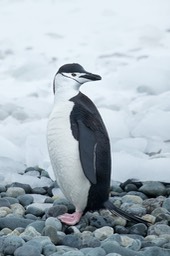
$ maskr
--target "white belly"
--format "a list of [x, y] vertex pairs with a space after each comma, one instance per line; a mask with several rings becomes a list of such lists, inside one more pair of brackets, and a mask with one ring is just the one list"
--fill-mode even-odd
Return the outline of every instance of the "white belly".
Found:
[[47, 137], [48, 146], [51, 162], [56, 179], [59, 186], [67, 199], [75, 205], [76, 210], [83, 211], [86, 206], [87, 202], [88, 194], [90, 186], [90, 182], [88, 180], [85, 176], [81, 166], [79, 154], [78, 142], [73, 137], [70, 125], [70, 112], [73, 106], [73, 102], [69, 101], [67, 102], [55, 104], [54, 108], [50, 116], [48, 124]]

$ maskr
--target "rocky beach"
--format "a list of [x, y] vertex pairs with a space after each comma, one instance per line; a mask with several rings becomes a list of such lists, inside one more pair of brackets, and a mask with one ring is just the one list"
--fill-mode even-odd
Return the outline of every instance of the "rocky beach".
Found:
[[38, 187], [33, 187], [28, 184], [16, 182], [9, 184], [0, 186], [0, 255], [29, 256], [93, 256], [142, 256], [146, 255], [150, 256], [155, 255], [166, 256], [170, 255], [170, 188], [170, 184], [166, 183], [149, 181], [143, 182], [129, 180], [124, 183], [116, 182], [112, 182], [110, 193], [110, 199], [112, 203], [129, 213], [139, 216], [151, 223], [148, 225], [141, 223], [131, 223], [120, 217], [112, 215], [108, 210], [101, 209], [99, 212], [88, 212], [82, 217], [80, 222], [74, 226], [68, 226], [60, 222], [57, 218], [60, 214], [73, 211], [74, 207], [64, 198], [55, 182], [51, 180], [47, 172], [43, 169], [30, 167], [26, 169], [23, 174], [25, 179], [30, 178], [35, 179], [46, 179], [46, 184], [50, 184], [50, 186]]

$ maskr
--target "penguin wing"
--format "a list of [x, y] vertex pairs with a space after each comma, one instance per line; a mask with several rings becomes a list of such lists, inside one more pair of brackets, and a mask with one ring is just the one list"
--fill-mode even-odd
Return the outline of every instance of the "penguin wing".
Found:
[[107, 179], [110, 183], [111, 162], [110, 155], [110, 144], [107, 132], [105, 126], [99, 113], [96, 107], [92, 101], [86, 96], [80, 92], [78, 95], [71, 99], [75, 104], [73, 110], [71, 114], [71, 124], [73, 135], [79, 143], [80, 160], [85, 175], [92, 184], [96, 184], [100, 179], [104, 180]]

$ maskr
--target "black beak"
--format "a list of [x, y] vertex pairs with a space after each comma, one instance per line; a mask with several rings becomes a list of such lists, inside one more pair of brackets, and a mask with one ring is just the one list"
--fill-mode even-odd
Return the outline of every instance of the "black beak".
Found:
[[96, 74], [92, 74], [92, 73], [87, 72], [83, 75], [79, 77], [81, 78], [85, 78], [89, 80], [94, 81], [101, 80], [102, 78], [102, 77]]

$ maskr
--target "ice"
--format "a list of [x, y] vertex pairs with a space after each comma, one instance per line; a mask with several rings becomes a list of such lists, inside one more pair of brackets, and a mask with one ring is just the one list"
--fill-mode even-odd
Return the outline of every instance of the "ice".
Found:
[[0, 182], [6, 184], [14, 181], [18, 181], [36, 186], [47, 184], [45, 180], [36, 179], [32, 181], [27, 175], [20, 175], [27, 166], [38, 166], [47, 170], [52, 178], [55, 179], [50, 163], [46, 140], [47, 121], [53, 105], [53, 96], [52, 87], [53, 77], [61, 65], [71, 62], [78, 62], [87, 70], [101, 75], [103, 80], [92, 83], [88, 83], [82, 86], [81, 90], [95, 102], [105, 122], [111, 140], [112, 156], [112, 179], [122, 181], [131, 178], [137, 178], [141, 180], [163, 180], [170, 181], [169, 175], [170, 159], [170, 64], [170, 30], [169, 19], [170, 15], [169, 0], [126, 0], [93, 1], [87, 0], [83, 3], [77, 0], [39, 1], [14, 0], [16, 1], [0, 1], [0, 29], [1, 33], [0, 46]]

